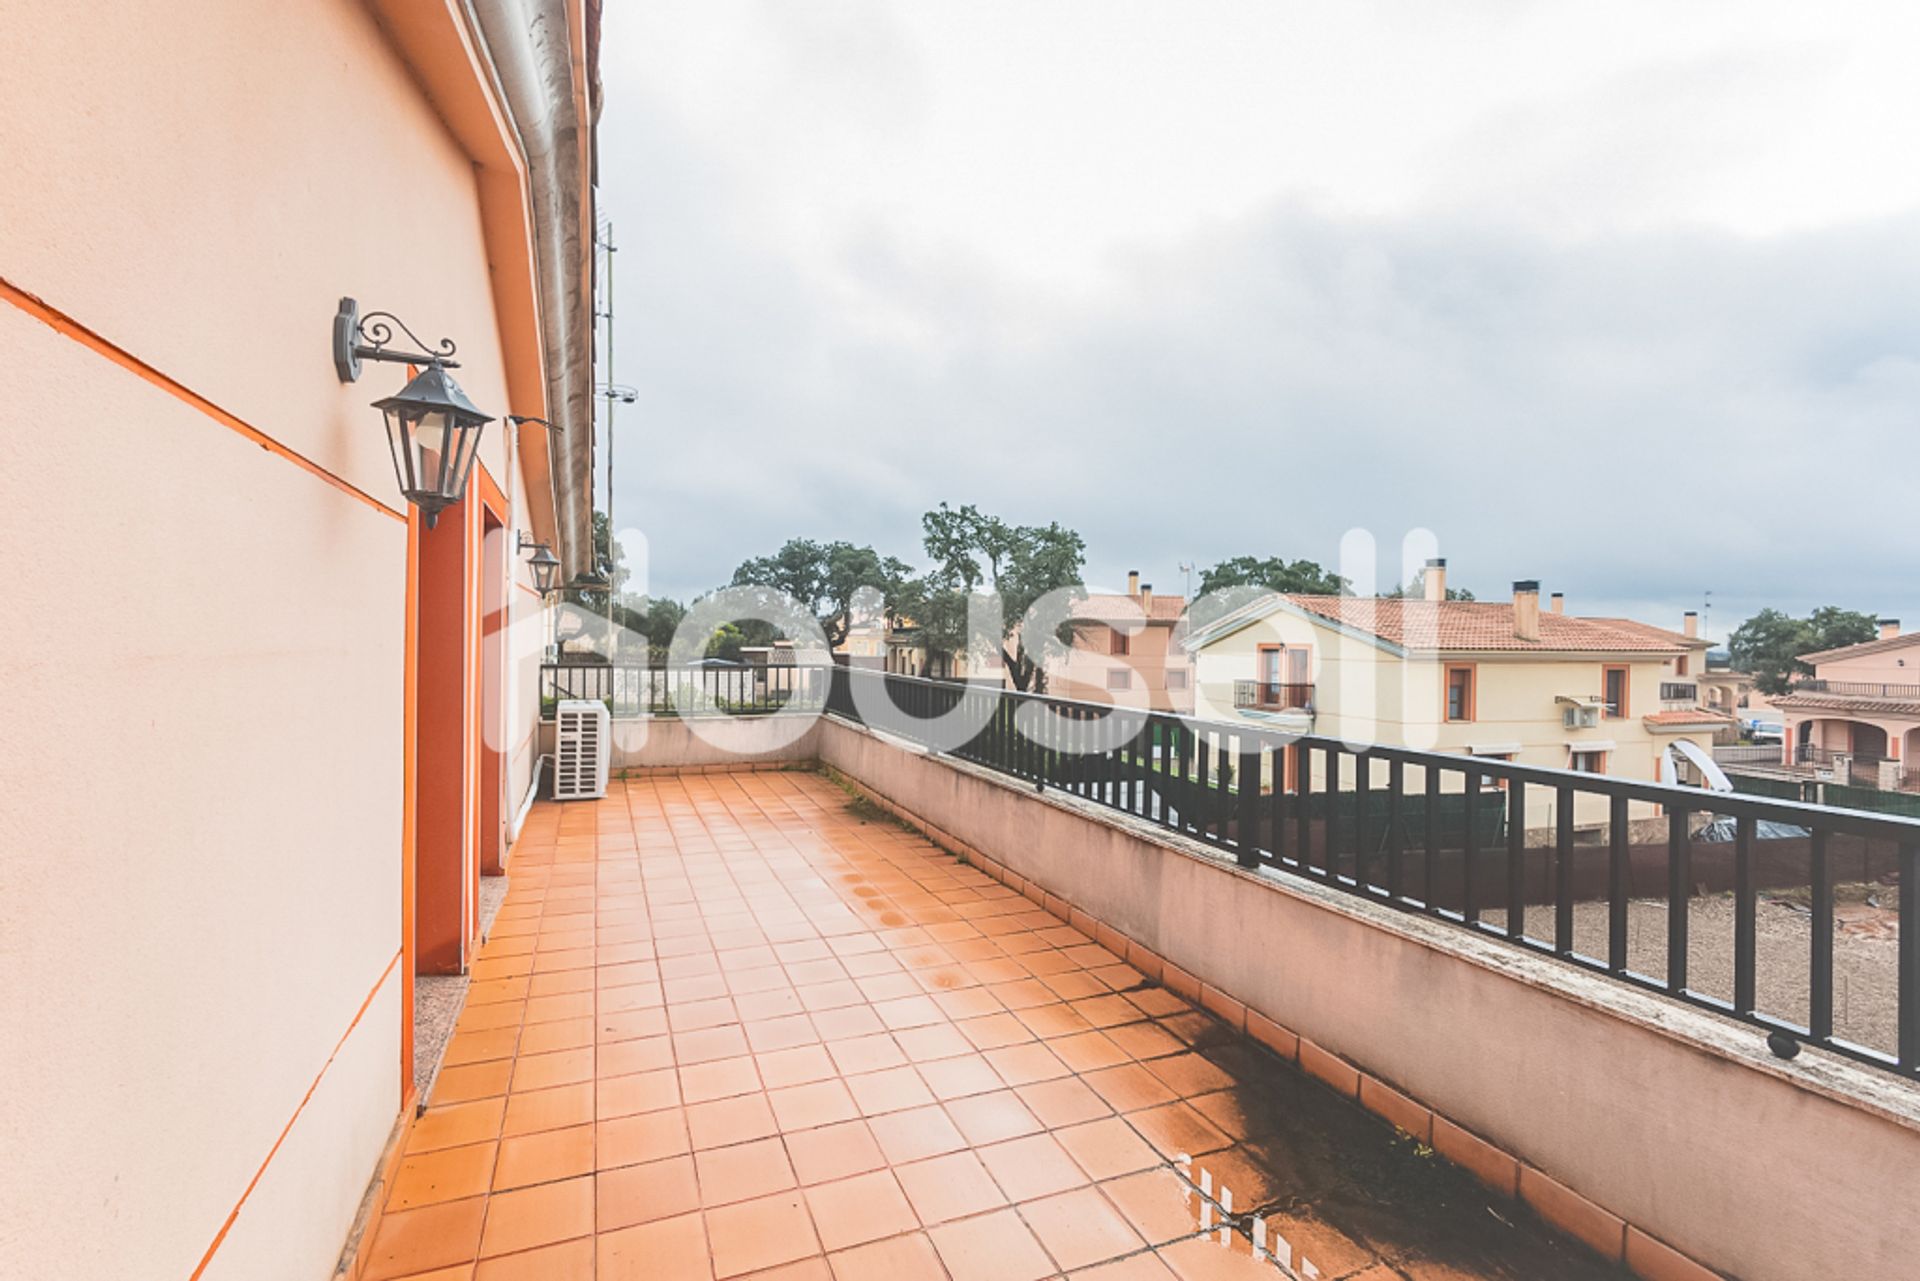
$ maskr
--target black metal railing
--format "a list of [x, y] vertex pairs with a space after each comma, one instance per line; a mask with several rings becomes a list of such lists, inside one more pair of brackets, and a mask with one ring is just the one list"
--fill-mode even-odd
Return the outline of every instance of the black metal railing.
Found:
[[1659, 696], [1662, 702], [1683, 702], [1692, 703], [1698, 699], [1698, 686], [1690, 682], [1661, 682]]
[[[1263, 728], [837, 667], [830, 672], [827, 713], [1046, 789], [1059, 790], [1228, 851], [1244, 867], [1295, 877], [1460, 927], [1907, 1077], [1920, 1076], [1920, 820], [1386, 746], [1363, 747]], [[1898, 918], [1898, 942], [1880, 990], [1895, 994], [1883, 1022], [1861, 1032], [1849, 999], [1836, 1026], [1836, 888], [1875, 884]], [[1801, 964], [1782, 980], [1782, 928], [1805, 931]], [[1702, 887], [1723, 893], [1730, 910], [1695, 921], [1690, 901]], [[962, 716], [970, 729], [954, 735], [940, 722]], [[1761, 967], [1763, 890], [1767, 967]]]
[[1314, 685], [1310, 683], [1282, 683], [1237, 679], [1234, 683], [1234, 705], [1236, 709], [1298, 710], [1311, 711], [1313, 706]]
[[1833, 696], [1905, 701], [1920, 701], [1920, 684], [1893, 684], [1812, 679], [1794, 681], [1790, 693], [1822, 694]]
[[540, 670], [541, 718], [551, 719], [560, 700], [597, 700], [606, 703], [615, 718], [668, 715], [732, 715], [821, 710], [828, 686], [825, 665], [766, 665], [658, 667], [598, 664], [543, 664]]

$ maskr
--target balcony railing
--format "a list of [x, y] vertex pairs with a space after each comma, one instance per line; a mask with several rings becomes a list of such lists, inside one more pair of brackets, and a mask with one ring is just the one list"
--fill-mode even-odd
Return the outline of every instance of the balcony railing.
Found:
[[541, 716], [549, 720], [562, 700], [597, 700], [606, 703], [615, 718], [667, 715], [763, 714], [781, 711], [817, 711], [825, 705], [827, 667], [816, 665], [766, 665], [657, 667], [601, 664], [543, 664], [540, 670]]
[[[828, 713], [1033, 785], [1062, 791], [1230, 852], [1244, 868], [1268, 870], [1459, 927], [1764, 1029], [1781, 1053], [1802, 1041], [1910, 1078], [1920, 1075], [1920, 820], [1385, 746], [1362, 747], [1270, 729], [833, 667], [827, 701]], [[1898, 1027], [1885, 1046], [1864, 1046], [1835, 1035], [1836, 883], [1897, 878], [1898, 945], [1892, 967]], [[1763, 886], [1803, 897], [1810, 908], [1808, 945], [1798, 974], [1759, 973], [1759, 891]], [[1664, 973], [1639, 973], [1629, 965], [1630, 899], [1651, 878], [1666, 899]], [[1731, 891], [1731, 936], [1692, 932], [1689, 902], [1697, 883], [1722, 877]], [[1605, 942], [1596, 956], [1576, 943], [1576, 903], [1605, 903]], [[1608, 817], [1601, 846], [1576, 840], [1576, 810], [1582, 797]], [[1731, 975], [1726, 997], [1699, 989], [1689, 971], [1697, 951], [1711, 956], [1701, 969]], [[1553, 800], [1551, 825], [1528, 830], [1532, 798]], [[1804, 1025], [1785, 1015], [1787, 1008], [1806, 1010]]]
[[1236, 709], [1273, 710], [1296, 710], [1311, 711], [1313, 707], [1314, 684], [1308, 683], [1280, 683], [1237, 679], [1234, 683], [1234, 705]]
[[1920, 684], [1894, 684], [1809, 679], [1794, 682], [1791, 693], [1821, 694], [1833, 696], [1905, 701], [1920, 701]]

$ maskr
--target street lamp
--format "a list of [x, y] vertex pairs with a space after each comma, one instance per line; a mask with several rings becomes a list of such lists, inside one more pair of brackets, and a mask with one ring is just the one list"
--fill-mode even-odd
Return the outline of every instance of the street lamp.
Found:
[[493, 420], [469, 400], [448, 370], [455, 367], [453, 342], [444, 338], [434, 351], [389, 348], [395, 326], [420, 348], [426, 347], [405, 324], [389, 313], [375, 312], [360, 317], [356, 300], [343, 297], [333, 323], [333, 355], [338, 375], [343, 382], [357, 381], [363, 360], [425, 365], [399, 393], [373, 403], [384, 415], [397, 480], [404, 497], [421, 509], [426, 526], [432, 529], [441, 510], [462, 500], [484, 425]]

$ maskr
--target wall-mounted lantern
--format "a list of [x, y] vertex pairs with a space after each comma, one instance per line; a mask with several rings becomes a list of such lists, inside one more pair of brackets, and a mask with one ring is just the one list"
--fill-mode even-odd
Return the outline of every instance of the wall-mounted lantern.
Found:
[[536, 590], [544, 597], [553, 593], [558, 588], [558, 574], [562, 564], [547, 543], [529, 540], [523, 532], [519, 539], [518, 551], [524, 552], [531, 548], [533, 552], [528, 561]]
[[[333, 357], [341, 382], [356, 381], [363, 361], [369, 360], [426, 366], [397, 394], [373, 403], [384, 414], [397, 480], [405, 497], [421, 509], [427, 527], [433, 527], [441, 510], [462, 500], [484, 425], [493, 419], [473, 405], [447, 370], [457, 366], [453, 341], [444, 339], [431, 353], [402, 321], [388, 313], [374, 312], [360, 317], [356, 300], [343, 297], [333, 323]], [[416, 344], [416, 351], [389, 347], [395, 326]]]
[[568, 589], [578, 592], [605, 592], [611, 590], [611, 580], [596, 567], [577, 574], [568, 584]]

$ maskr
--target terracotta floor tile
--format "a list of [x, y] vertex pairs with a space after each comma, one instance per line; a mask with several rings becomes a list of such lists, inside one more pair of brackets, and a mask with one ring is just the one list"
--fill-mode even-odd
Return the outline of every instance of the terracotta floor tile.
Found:
[[765, 1094], [757, 1093], [690, 1106], [684, 1109], [694, 1150], [718, 1147], [771, 1136], [779, 1132], [779, 1127]]
[[959, 1150], [968, 1144], [942, 1106], [934, 1105], [870, 1118], [868, 1125], [890, 1164], [899, 1164]]
[[1082, 1078], [1109, 1106], [1123, 1113], [1164, 1105], [1176, 1101], [1175, 1093], [1141, 1065], [1128, 1063], [1117, 1067], [1086, 1073]]
[[[1070, 1281], [1176, 1281], [1174, 1272], [1155, 1253], [1147, 1252], [1071, 1273]], [[1274, 1281], [1273, 1275], [1263, 1281]]]
[[823, 1247], [830, 1252], [908, 1231], [918, 1226], [915, 1214], [891, 1170], [881, 1170], [808, 1187], [805, 1191], [806, 1202]]
[[920, 1064], [917, 1070], [937, 1100], [943, 1101], [1002, 1089], [1002, 1081], [989, 1062], [981, 1055], [969, 1054]]
[[655, 1072], [673, 1068], [674, 1061], [672, 1041], [667, 1035], [628, 1039], [599, 1045], [595, 1059], [595, 1075], [601, 1079], [631, 1075], [643, 1072]]
[[479, 1251], [482, 1258], [509, 1253], [593, 1234], [595, 1213], [594, 1179], [588, 1176], [491, 1195]]
[[522, 1055], [514, 1061], [511, 1089], [516, 1093], [550, 1088], [593, 1080], [595, 1064], [595, 1051], [591, 1046], [534, 1055]]
[[504, 1139], [501, 1143], [493, 1171], [493, 1190], [509, 1189], [589, 1174], [594, 1171], [594, 1127], [589, 1124]]
[[601, 1079], [595, 1085], [595, 1119], [603, 1120], [675, 1107], [681, 1103], [678, 1073], [670, 1067]]
[[596, 1239], [597, 1281], [701, 1281], [709, 1281], [713, 1277], [702, 1214], [692, 1213], [601, 1234]]
[[1113, 1110], [1077, 1076], [1020, 1085], [1015, 1091], [1043, 1125], [1051, 1130], [1110, 1115]]
[[648, 1162], [691, 1152], [685, 1113], [679, 1109], [668, 1109], [599, 1122], [596, 1127], [596, 1165], [599, 1171]]
[[514, 1060], [500, 1060], [490, 1062], [443, 1068], [433, 1084], [430, 1101], [433, 1105], [449, 1104], [506, 1094], [514, 1066]]
[[595, 1243], [591, 1237], [577, 1239], [516, 1254], [482, 1260], [474, 1274], [474, 1281], [595, 1281]]
[[931, 1225], [977, 1213], [1006, 1204], [1008, 1199], [974, 1152], [964, 1151], [894, 1168], [893, 1172], [922, 1224]]
[[1100, 1189], [1134, 1229], [1151, 1244], [1158, 1245], [1201, 1231], [1200, 1199], [1197, 1192], [1171, 1169], [1162, 1166], [1101, 1183]]
[[1126, 1119], [1169, 1161], [1185, 1154], [1196, 1156], [1231, 1146], [1231, 1140], [1185, 1102], [1176, 1103], [1129, 1113]]
[[701, 1197], [693, 1159], [685, 1155], [658, 1161], [598, 1172], [595, 1179], [596, 1231], [603, 1232], [690, 1212], [700, 1207]]
[[502, 1128], [503, 1137], [593, 1122], [595, 1089], [591, 1082], [548, 1090], [516, 1094], [506, 1098]]
[[933, 1095], [915, 1069], [909, 1065], [847, 1077], [845, 1083], [861, 1113], [869, 1117], [935, 1103]]
[[456, 1066], [511, 1057], [515, 1054], [519, 1037], [519, 1029], [513, 1026], [495, 1029], [457, 1033], [448, 1042], [442, 1061], [443, 1066]]
[[1004, 1012], [1006, 1007], [983, 986], [972, 986], [963, 988], [934, 990], [931, 994], [936, 1004], [950, 1019], [959, 1020], [987, 1016]]
[[[1134, 1058], [1152, 1063], [1156, 1068], [1166, 1062], [1165, 1056], [1173, 1056], [1182, 1060], [1196, 1060], [1199, 1056], [1184, 1052], [1187, 1045], [1152, 1022], [1139, 1022], [1108, 1028], [1106, 1033], [1110, 1040]], [[1215, 1069], [1215, 1077], [1208, 1078], [1203, 1067], [1188, 1064], [1179, 1082], [1168, 1076], [1163, 1076], [1169, 1085], [1184, 1092], [1197, 1093], [1220, 1088], [1231, 1079]], [[1198, 1063], [1210, 1067], [1202, 1058]]]
[[365, 1272], [366, 1281], [384, 1281], [451, 1265], [469, 1262], [477, 1256], [487, 1201], [478, 1197], [463, 1201], [446, 1203], [383, 1215], [370, 1249]]
[[1047, 1134], [1035, 1134], [980, 1149], [977, 1154], [1007, 1198], [1017, 1202], [1035, 1199], [1085, 1185], [1090, 1179], [1054, 1137]]
[[983, 1056], [1007, 1085], [1018, 1086], [1069, 1076], [1072, 1070], [1051, 1049], [1047, 1043], [1032, 1041], [1022, 1044], [986, 1050]]
[[986, 1050], [1032, 1041], [1034, 1037], [1028, 1029], [1008, 1012], [960, 1021], [956, 1025], [959, 1030], [977, 1049]]
[[756, 1198], [794, 1188], [798, 1184], [784, 1145], [779, 1138], [769, 1138], [736, 1145], [699, 1151], [695, 1157], [701, 1201], [710, 1207]]
[[406, 1149], [409, 1153], [430, 1151], [488, 1141], [498, 1137], [507, 1103], [504, 1095], [464, 1103], [433, 1106], [416, 1120], [409, 1135]]
[[1080, 1167], [1096, 1180], [1104, 1180], [1163, 1164], [1163, 1160], [1155, 1150], [1121, 1118], [1114, 1117], [1053, 1131], [1053, 1135]]
[[744, 1025], [745, 1038], [753, 1053], [760, 1054], [815, 1043], [820, 1039], [811, 1021], [803, 1013]]
[[540, 1054], [578, 1048], [593, 1044], [595, 1039], [595, 1024], [592, 1018], [579, 1018], [531, 1025], [522, 1030], [519, 1037], [519, 1052], [523, 1054]]
[[760, 1077], [752, 1057], [745, 1056], [738, 1058], [712, 1061], [707, 1063], [691, 1065], [680, 1069], [681, 1096], [687, 1104], [691, 1104], [756, 1092], [761, 1088]]
[[806, 1011], [797, 994], [791, 988], [783, 988], [739, 995], [732, 998], [740, 1023], [751, 1024], [802, 1014]]
[[714, 999], [680, 1004], [668, 1003], [669, 1028], [674, 1032], [688, 1032], [738, 1023], [740, 1019], [731, 998], [722, 997]]
[[771, 1090], [828, 1079], [838, 1074], [825, 1046], [811, 1045], [753, 1055], [765, 1089]]
[[849, 1120], [860, 1115], [860, 1110], [844, 1082], [839, 1079], [831, 1079], [769, 1091], [767, 1096], [780, 1130], [787, 1132], [810, 1129]]
[[953, 1281], [1035, 1281], [1056, 1271], [1043, 1248], [1014, 1211], [1005, 1210], [932, 1228], [928, 1234]]
[[1097, 1189], [1088, 1186], [1024, 1204], [1020, 1214], [1062, 1271], [1086, 1267], [1139, 1251], [1146, 1243]]
[[812, 1012], [809, 1017], [822, 1041], [834, 1042], [884, 1033], [888, 1029], [872, 1006], [862, 1004]]
[[877, 1034], [830, 1042], [825, 1047], [839, 1074], [846, 1076], [904, 1066], [910, 1060], [892, 1035], [882, 1032]]
[[724, 1026], [683, 1033], [673, 1033], [672, 1041], [676, 1061], [682, 1066], [740, 1056], [750, 1052], [746, 1034], [740, 1026]]
[[1130, 1065], [1133, 1057], [1100, 1030], [1047, 1040], [1045, 1044], [1076, 1073], [1090, 1073], [1098, 1070]]
[[480, 1195], [487, 1191], [496, 1156], [496, 1144], [488, 1143], [449, 1148], [406, 1156], [396, 1171], [386, 1204], [389, 1210], [403, 1210]]
[[850, 1121], [813, 1130], [785, 1135], [784, 1141], [797, 1177], [803, 1185], [825, 1182], [880, 1168], [888, 1162], [867, 1124], [862, 1121]]
[[923, 1233], [910, 1233], [852, 1248], [828, 1256], [833, 1281], [947, 1281], [947, 1274], [929, 1238]]
[[703, 1212], [714, 1276], [723, 1279], [757, 1271], [813, 1256], [821, 1251], [801, 1192], [792, 1191]]
[[903, 1030], [894, 1034], [894, 1040], [912, 1062], [921, 1063], [972, 1053], [973, 1045], [953, 1025], [945, 1023]]
[[955, 1099], [945, 1105], [948, 1113], [970, 1144], [977, 1147], [1040, 1131], [1044, 1127], [1010, 1089]]

